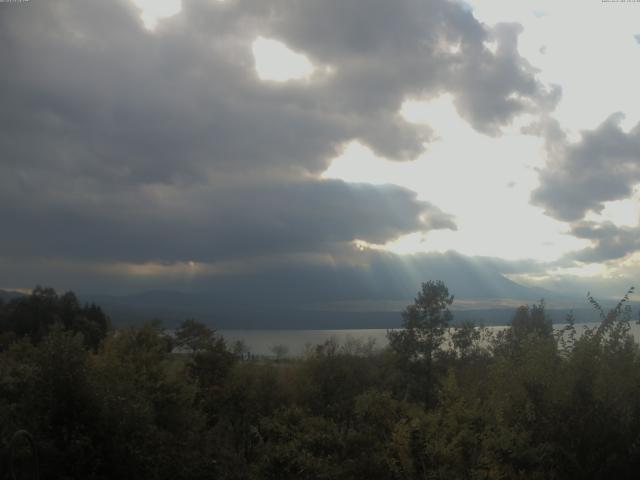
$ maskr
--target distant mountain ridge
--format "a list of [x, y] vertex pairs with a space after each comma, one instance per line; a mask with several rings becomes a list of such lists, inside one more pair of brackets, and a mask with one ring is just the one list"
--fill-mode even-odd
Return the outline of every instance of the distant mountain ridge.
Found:
[[25, 294], [17, 291], [8, 290], [4, 290], [0, 289], [0, 300], [7, 302], [11, 300], [16, 298], [20, 298], [25, 296]]
[[[394, 328], [401, 325], [401, 312], [405, 306], [411, 303], [416, 292], [407, 292], [402, 298], [307, 301], [275, 294], [252, 299], [250, 294], [243, 299], [229, 293], [240, 290], [240, 285], [226, 284], [213, 286], [210, 291], [190, 292], [163, 290], [154, 290], [122, 296], [88, 294], [79, 296], [83, 302], [95, 302], [104, 308], [116, 325], [136, 323], [153, 318], [161, 319], [169, 328], [185, 318], [193, 317], [206, 322], [220, 329], [325, 329], [348, 328]], [[575, 314], [579, 321], [591, 321], [588, 305], [584, 300], [554, 294], [543, 289], [522, 286], [500, 275], [495, 275], [490, 283], [471, 278], [461, 282], [454, 278], [448, 278], [450, 291], [455, 295], [459, 290], [468, 295], [458, 297], [452, 308], [456, 320], [472, 320], [487, 324], [508, 324], [517, 305], [536, 303], [543, 297], [551, 307], [558, 305], [562, 308], [548, 309], [555, 322], [561, 322], [570, 308], [578, 306], [585, 310]], [[474, 291], [469, 288], [471, 284], [482, 285], [481, 289]], [[512, 297], [498, 296], [508, 291]], [[246, 291], [251, 293], [251, 286], [246, 286]]]
[[[245, 304], [223, 301], [220, 296], [209, 292], [193, 293], [169, 290], [152, 290], [128, 295], [78, 294], [82, 303], [95, 303], [101, 306], [117, 326], [139, 324], [152, 319], [159, 319], [170, 329], [183, 320], [192, 317], [208, 323], [218, 329], [321, 329], [396, 328], [401, 325], [401, 310], [412, 302], [412, 298], [389, 300], [363, 300], [322, 303], [299, 303], [283, 304], [273, 303]], [[457, 298], [452, 307], [455, 322], [472, 320], [479, 324], [494, 325], [505, 325], [509, 323], [517, 306], [536, 302], [542, 298], [549, 299], [547, 311], [555, 323], [563, 323], [568, 312], [572, 311], [578, 323], [598, 321], [597, 313], [593, 310], [584, 297], [580, 299], [551, 295], [542, 289], [532, 289], [516, 284], [515, 291], [521, 294], [526, 293], [526, 298], [513, 299], [497, 298]], [[0, 290], [0, 299], [5, 302], [26, 296], [20, 291]], [[603, 302], [603, 308], [609, 308], [614, 305], [610, 302]], [[629, 302], [637, 311], [638, 303]]]
[[[100, 304], [116, 325], [138, 324], [154, 318], [161, 319], [168, 328], [190, 317], [206, 322], [219, 329], [314, 329], [393, 328], [401, 325], [401, 311], [412, 302], [423, 281], [442, 280], [455, 297], [453, 308], [455, 321], [474, 320], [481, 324], [508, 324], [518, 305], [537, 303], [541, 299], [545, 300], [548, 311], [555, 322], [562, 322], [571, 309], [579, 322], [597, 321], [597, 316], [586, 300], [586, 294], [578, 296], [522, 285], [508, 278], [502, 273], [510, 268], [499, 260], [488, 258], [470, 258], [454, 253], [400, 256], [375, 252], [351, 265], [346, 262], [328, 265], [286, 265], [247, 273], [216, 275], [201, 279], [189, 291], [172, 288], [150, 290], [120, 295], [75, 291], [81, 302]], [[22, 293], [6, 291], [0, 298], [14, 298]], [[608, 308], [610, 302], [603, 302], [603, 307]]]

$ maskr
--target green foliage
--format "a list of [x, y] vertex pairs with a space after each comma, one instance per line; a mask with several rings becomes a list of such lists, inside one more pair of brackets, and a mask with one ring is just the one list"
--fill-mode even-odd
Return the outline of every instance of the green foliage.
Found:
[[511, 323], [511, 332], [516, 342], [522, 342], [528, 337], [551, 338], [553, 330], [551, 320], [546, 313], [544, 301], [542, 299], [539, 304], [535, 305], [518, 307]]
[[390, 330], [387, 334], [390, 348], [396, 356], [397, 366], [403, 373], [402, 383], [406, 385], [405, 398], [419, 398], [429, 406], [436, 398], [436, 375], [434, 361], [438, 355], [442, 353], [441, 348], [445, 337], [445, 333], [453, 317], [449, 309], [454, 299], [443, 282], [439, 281], [429, 281], [423, 284], [413, 304], [407, 306], [403, 313], [403, 328], [399, 330]]
[[[141, 327], [122, 329], [108, 339], [101, 354], [93, 358], [93, 388], [99, 403], [98, 408], [107, 459], [105, 465], [111, 478], [187, 478], [192, 475], [197, 477], [202, 466], [193, 463], [192, 457], [198, 453], [199, 436], [205, 427], [204, 415], [193, 407], [196, 395], [196, 386], [184, 381], [184, 365], [180, 358], [171, 355], [172, 341], [157, 324], [147, 323]], [[197, 449], [190, 451], [187, 447]]]
[[413, 304], [407, 306], [403, 314], [403, 329], [388, 332], [388, 337], [391, 348], [401, 356], [411, 360], [425, 360], [430, 361], [442, 343], [446, 329], [452, 319], [452, 315], [448, 307], [453, 303], [453, 299], [444, 283], [440, 281], [430, 281], [423, 284]]
[[261, 427], [265, 440], [269, 444], [269, 448], [264, 449], [264, 453], [257, 467], [257, 478], [279, 480], [296, 480], [300, 479], [327, 480], [341, 478], [341, 453], [344, 448], [344, 440], [340, 434], [339, 427], [333, 420], [317, 416], [312, 416], [297, 407], [280, 410], [273, 417], [262, 420]]
[[25, 337], [36, 343], [40, 342], [54, 325], [59, 323], [67, 330], [82, 334], [83, 342], [89, 347], [95, 350], [106, 336], [110, 326], [110, 321], [101, 308], [93, 304], [81, 306], [77, 298], [72, 291], [59, 296], [54, 289], [37, 286], [30, 295], [20, 298], [16, 298], [5, 304], [0, 304], [0, 349], [14, 337]]
[[278, 344], [271, 347], [271, 351], [276, 358], [276, 361], [281, 361], [288, 355], [289, 351], [288, 347], [286, 345]]
[[218, 339], [215, 334], [215, 331], [211, 329], [204, 324], [192, 319], [187, 319], [181, 323], [175, 332], [175, 343], [177, 347], [193, 353], [208, 350]]
[[[587, 297], [602, 316], [599, 326], [579, 329], [570, 315], [566, 326], [553, 332], [543, 304], [516, 309], [511, 327], [491, 339], [486, 330], [467, 322], [448, 330], [452, 297], [442, 282], [427, 282], [404, 314], [404, 330], [389, 333], [390, 347], [376, 351], [371, 343], [349, 340], [340, 346], [334, 339], [308, 349], [304, 358], [287, 357], [286, 361], [250, 358], [242, 344], [230, 351], [222, 337], [196, 320], [186, 320], [172, 336], [154, 322], [106, 333], [98, 342], [87, 342], [88, 327], [76, 314], [90, 318], [73, 297], [42, 289], [26, 301], [1, 305], [2, 345], [0, 352], [0, 450], [5, 448], [14, 431], [25, 427], [35, 436], [40, 451], [44, 478], [67, 479], [334, 479], [338, 480], [489, 479], [633, 479], [640, 468], [640, 350], [630, 333], [632, 313], [628, 301], [631, 290], [609, 313], [591, 296]], [[16, 326], [18, 317], [26, 323]]]
[[547, 347], [555, 351], [558, 339], [554, 335], [552, 323], [546, 312], [544, 302], [542, 299], [539, 304], [530, 306], [527, 305], [518, 307], [512, 319], [511, 328], [499, 332], [492, 340], [492, 347], [494, 355], [499, 357], [504, 356], [509, 357], [511, 361], [517, 362], [520, 355], [525, 354], [529, 350], [536, 347], [539, 343], [547, 344]]

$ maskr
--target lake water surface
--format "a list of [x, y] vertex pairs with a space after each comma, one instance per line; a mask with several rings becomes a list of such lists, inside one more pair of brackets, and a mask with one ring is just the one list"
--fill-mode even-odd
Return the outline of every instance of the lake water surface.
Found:
[[[274, 355], [272, 350], [274, 346], [285, 346], [289, 355], [294, 356], [302, 355], [307, 347], [320, 344], [331, 338], [335, 339], [339, 344], [343, 344], [350, 339], [365, 341], [372, 339], [375, 343], [375, 348], [384, 348], [388, 343], [386, 336], [387, 329], [344, 329], [340, 330], [221, 330], [217, 332], [223, 335], [229, 345], [239, 340], [243, 341], [247, 346], [252, 354], [262, 356], [270, 356]], [[631, 322], [631, 332], [638, 341], [640, 338], [640, 325]], [[595, 323], [576, 324], [576, 330], [579, 335], [587, 327], [594, 327]], [[488, 326], [487, 329], [494, 332], [508, 328], [504, 326]], [[556, 324], [553, 328], [558, 329], [564, 328], [564, 324]]]

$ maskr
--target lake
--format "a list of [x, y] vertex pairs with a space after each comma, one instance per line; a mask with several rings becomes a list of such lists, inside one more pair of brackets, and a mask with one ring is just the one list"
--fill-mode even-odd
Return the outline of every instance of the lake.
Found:
[[[304, 353], [305, 349], [309, 346], [320, 344], [331, 338], [335, 339], [339, 344], [343, 344], [350, 339], [365, 341], [372, 339], [375, 343], [375, 348], [384, 348], [388, 342], [386, 337], [387, 329], [339, 329], [334, 330], [218, 330], [230, 346], [236, 341], [241, 340], [246, 344], [252, 354], [262, 356], [273, 356], [272, 348], [277, 345], [285, 346], [290, 356], [298, 356]], [[637, 340], [640, 339], [640, 325], [631, 322], [631, 332]], [[576, 324], [576, 330], [579, 335], [587, 327], [594, 327], [597, 323], [588, 323], [586, 324]], [[504, 326], [487, 326], [489, 330], [496, 332], [508, 328]], [[562, 329], [565, 324], [555, 324], [554, 329]]]

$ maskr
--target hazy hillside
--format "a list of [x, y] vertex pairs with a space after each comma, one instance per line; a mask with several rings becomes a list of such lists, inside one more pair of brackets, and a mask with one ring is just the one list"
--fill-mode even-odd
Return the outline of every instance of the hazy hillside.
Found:
[[[248, 276], [229, 277], [213, 282], [207, 291], [189, 293], [178, 291], [158, 290], [123, 296], [92, 294], [80, 295], [83, 301], [92, 301], [102, 305], [117, 325], [158, 317], [170, 326], [187, 317], [195, 317], [218, 328], [254, 328], [259, 329], [280, 328], [303, 329], [366, 328], [391, 328], [400, 326], [402, 309], [413, 300], [417, 284], [429, 278], [441, 278], [457, 298], [453, 306], [456, 320], [472, 320], [487, 324], [507, 324], [517, 305], [534, 303], [544, 297], [554, 322], [561, 322], [570, 308], [575, 310], [578, 321], [590, 321], [594, 316], [583, 298], [570, 298], [537, 288], [531, 288], [515, 283], [486, 266], [471, 263], [461, 256], [448, 255], [423, 259], [422, 268], [414, 269], [401, 278], [394, 277], [398, 267], [387, 268], [382, 264], [365, 273], [356, 270], [324, 272], [321, 279], [309, 277], [309, 272], [289, 271], [286, 276], [279, 272]], [[319, 284], [333, 286], [329, 288], [317, 289]]]

